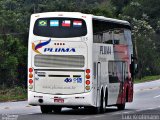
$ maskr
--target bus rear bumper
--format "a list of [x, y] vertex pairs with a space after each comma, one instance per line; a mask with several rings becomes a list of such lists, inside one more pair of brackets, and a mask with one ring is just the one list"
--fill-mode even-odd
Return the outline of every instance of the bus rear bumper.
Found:
[[95, 106], [94, 101], [96, 101], [92, 99], [97, 99], [92, 96], [92, 92], [78, 94], [70, 95], [56, 95], [46, 94], [40, 93], [29, 91], [28, 90], [29, 95], [28, 93], [28, 103], [31, 105], [46, 105], [63, 106], [65, 107], [70, 106]]

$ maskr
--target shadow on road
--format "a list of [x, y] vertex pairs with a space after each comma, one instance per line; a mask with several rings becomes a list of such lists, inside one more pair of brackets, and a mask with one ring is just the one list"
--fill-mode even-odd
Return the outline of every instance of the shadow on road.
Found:
[[[63, 110], [62, 112], [58, 113], [53, 113], [55, 112], [49, 113], [47, 114], [51, 115], [53, 114], [56, 115], [93, 115], [94, 114], [95, 115], [95, 113], [93, 113], [94, 112], [90, 110], [92, 109], [83, 108], [79, 108], [81, 109], [73, 109]], [[128, 110], [127, 111], [129, 110], [125, 109], [127, 110], [119, 110], [116, 108], [106, 108], [106, 112], [103, 114], [118, 112], [116, 111], [120, 112]], [[41, 114], [40, 112], [39, 114]]]

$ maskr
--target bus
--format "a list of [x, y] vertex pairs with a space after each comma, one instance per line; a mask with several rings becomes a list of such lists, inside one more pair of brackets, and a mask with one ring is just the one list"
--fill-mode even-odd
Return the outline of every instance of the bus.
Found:
[[84, 107], [96, 113], [101, 113], [105, 112], [107, 106], [116, 106], [120, 110], [125, 109], [125, 102], [133, 102], [133, 88], [134, 62], [133, 47], [131, 37], [131, 27], [129, 22], [121, 20], [77, 12], [46, 12], [44, 13], [37, 13], [31, 15], [29, 36], [28, 49], [28, 103], [31, 105], [41, 106], [40, 107], [42, 113], [57, 112], [61, 112], [63, 107], [74, 108], [72, 109]]

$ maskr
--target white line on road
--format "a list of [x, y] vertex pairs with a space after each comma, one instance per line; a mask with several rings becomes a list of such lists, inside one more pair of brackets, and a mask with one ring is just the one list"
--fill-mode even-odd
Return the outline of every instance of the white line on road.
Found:
[[92, 117], [83, 117], [85, 118], [80, 118], [82, 119], [85, 120], [83, 119], [88, 119]]
[[136, 110], [136, 112], [145, 111], [147, 109], [138, 109], [140, 110]]
[[128, 111], [124, 112], [121, 113], [125, 114], [128, 114], [134, 112], [132, 111]]
[[116, 115], [121, 114], [121, 112], [117, 112], [117, 113], [110, 114], [112, 115]]
[[104, 117], [106, 115], [96, 115], [98, 116], [93, 116], [97, 118], [100, 117]]
[[145, 110], [150, 110], [157, 109], [157, 107], [153, 107], [155, 108], [148, 108]]
[[153, 98], [157, 98], [160, 97], [160, 95], [158, 95]]
[[149, 110], [157, 109], [159, 107], [152, 107], [154, 108], [149, 108], [137, 110], [135, 111], [137, 112]]

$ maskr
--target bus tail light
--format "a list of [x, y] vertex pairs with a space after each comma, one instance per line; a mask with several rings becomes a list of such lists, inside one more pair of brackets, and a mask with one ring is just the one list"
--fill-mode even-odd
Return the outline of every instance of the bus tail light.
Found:
[[86, 79], [85, 84], [85, 88], [88, 92], [90, 89], [90, 69], [86, 69], [85, 73], [86, 71], [86, 77], [85, 75]]
[[29, 78], [32, 78], [33, 76], [33, 74], [31, 72], [29, 75]]
[[33, 82], [33, 80], [31, 79], [29, 79], [29, 83], [32, 84]]
[[33, 85], [29, 85], [29, 89], [33, 89]]
[[86, 73], [90, 73], [90, 69], [86, 69]]
[[33, 68], [29, 68], [29, 72], [33, 72]]
[[29, 68], [28, 70], [29, 74], [28, 77], [29, 77], [28, 81], [29, 85], [28, 84], [29, 89], [33, 89], [33, 68]]
[[88, 73], [86, 76], [86, 79], [90, 79], [90, 75]]
[[86, 85], [89, 85], [90, 84], [90, 80], [86, 80]]
[[86, 86], [86, 88], [85, 86], [86, 90], [90, 90], [90, 86]]

